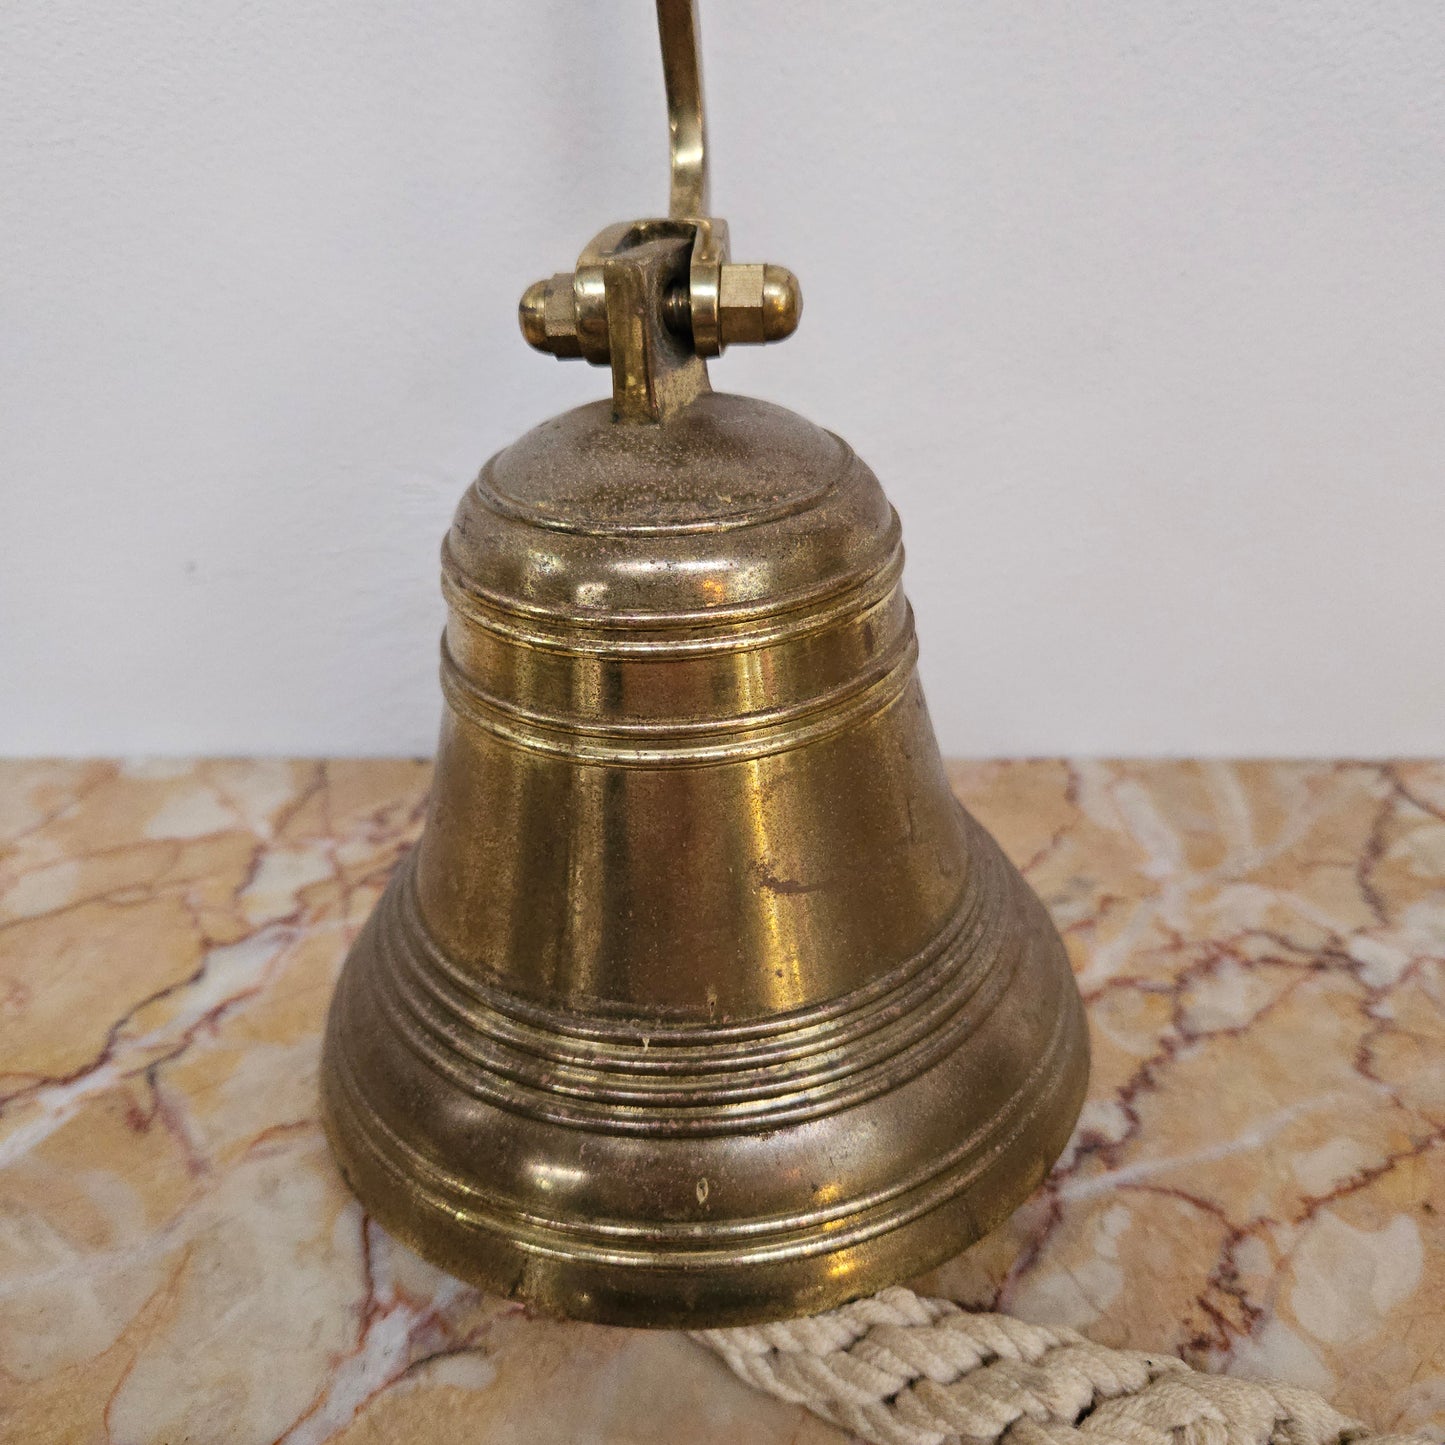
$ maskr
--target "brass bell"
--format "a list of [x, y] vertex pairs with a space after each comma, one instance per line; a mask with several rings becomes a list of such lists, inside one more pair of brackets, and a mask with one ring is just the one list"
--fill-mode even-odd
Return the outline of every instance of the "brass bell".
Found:
[[604, 230], [569, 274], [531, 288], [522, 302], [523, 333], [538, 348], [611, 366], [614, 396], [547, 421], [490, 461], [462, 500], [443, 549], [445, 715], [426, 829], [349, 953], [330, 1013], [323, 1067], [324, 1118], [340, 1168], [367, 1208], [395, 1234], [451, 1273], [549, 1312], [622, 1325], [713, 1327], [819, 1311], [934, 1266], [1000, 1222], [1042, 1179], [1074, 1126], [1088, 1073], [1084, 1016], [1060, 939], [1028, 885], [951, 795], [920, 689], [897, 517], [872, 473], [844, 442], [784, 408], [710, 390], [705, 361], [730, 342], [779, 339], [797, 323], [798, 285], [780, 268], [731, 264], [724, 224], [707, 216], [700, 84], [691, 0], [658, 0], [673, 143], [672, 214]]

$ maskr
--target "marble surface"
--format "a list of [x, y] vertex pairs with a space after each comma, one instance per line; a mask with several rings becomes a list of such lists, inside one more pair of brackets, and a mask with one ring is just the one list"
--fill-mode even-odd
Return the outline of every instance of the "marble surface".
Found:
[[[817, 1445], [844, 1437], [800, 1411], [752, 1393], [686, 1337], [546, 1322], [448, 1280], [390, 1241], [349, 1199], [329, 1162], [315, 1113], [318, 1031], [340, 956], [417, 827], [429, 772], [416, 762], [23, 763], [0, 766], [0, 1433], [5, 1442], [531, 1442], [738, 1442]], [[1073, 1145], [1045, 1189], [994, 1236], [923, 1282], [959, 1300], [1078, 1327], [1103, 1342], [1179, 1350], [1197, 1365], [1309, 1384], [1378, 1426], [1445, 1428], [1445, 765], [1034, 763], [957, 766], [957, 791], [1026, 871], [1064, 929], [1090, 1009], [1096, 1058], [1091, 1095]]]

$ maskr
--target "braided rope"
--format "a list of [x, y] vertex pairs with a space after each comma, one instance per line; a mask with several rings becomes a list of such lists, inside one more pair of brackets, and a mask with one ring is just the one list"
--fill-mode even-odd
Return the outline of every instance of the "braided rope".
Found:
[[1071, 1330], [1036, 1327], [1000, 1314], [967, 1312], [950, 1302], [894, 1288], [815, 1317], [759, 1326], [693, 1332], [692, 1338], [714, 1351], [749, 1385], [812, 1411], [875, 1445], [1158, 1445], [1379, 1445], [1431, 1445], [1426, 1436], [1371, 1432], [1308, 1390], [1196, 1372], [1175, 1356], [1105, 1348]]

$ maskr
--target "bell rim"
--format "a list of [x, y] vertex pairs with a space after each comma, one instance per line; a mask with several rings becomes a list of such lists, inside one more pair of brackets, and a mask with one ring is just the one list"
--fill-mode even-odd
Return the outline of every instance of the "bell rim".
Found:
[[[370, 983], [350, 958], [329, 1019], [323, 1062], [323, 1120], [335, 1157], [354, 1192], [387, 1229], [435, 1264], [490, 1292], [521, 1299], [543, 1312], [613, 1324], [701, 1328], [774, 1319], [826, 1308], [935, 1266], [969, 1245], [1006, 1217], [1040, 1183], [1067, 1141], [1082, 1106], [1088, 1075], [1087, 1025], [1062, 942], [1028, 885], [975, 822], [970, 848], [995, 855], [1002, 875], [994, 925], [1021, 944], [1006, 987], [1050, 998], [1054, 1018], [1002, 1104], [964, 1133], [947, 1154], [825, 1208], [804, 1203], [772, 1216], [616, 1221], [550, 1218], [546, 1198], [484, 1200], [476, 1181], [486, 1159], [486, 1129], [473, 1139], [466, 1157], [440, 1161], [406, 1140], [372, 1108], [357, 1081], [345, 1038], [357, 1025], [347, 1011], [353, 987]], [[911, 1088], [925, 1094], [940, 1070], [958, 1069], [982, 1032], [976, 1028], [912, 1078], [817, 1118], [730, 1136], [739, 1141], [810, 1127], [832, 1128]], [[591, 1132], [572, 1124], [533, 1119], [527, 1127], [561, 1141]], [[640, 1149], [686, 1147], [691, 1136], [633, 1138]], [[498, 1119], [508, 1111], [488, 1102], [480, 1119]]]

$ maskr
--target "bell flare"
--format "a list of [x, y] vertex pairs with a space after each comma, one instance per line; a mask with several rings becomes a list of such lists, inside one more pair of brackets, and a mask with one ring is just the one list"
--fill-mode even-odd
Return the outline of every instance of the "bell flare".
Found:
[[935, 1266], [991, 1229], [1039, 1184], [1066, 1141], [1081, 1105], [1089, 1061], [1083, 1012], [1060, 938], [1025, 881], [951, 794], [920, 689], [897, 518], [872, 473], [842, 441], [779, 407], [708, 392], [661, 425], [619, 427], [603, 403], [542, 425], [492, 460], [463, 499], [443, 549], [445, 714], [426, 826], [348, 954], [332, 1005], [323, 1058], [323, 1118], [340, 1167], [367, 1208], [395, 1234], [451, 1273], [550, 1313], [617, 1324], [704, 1329], [820, 1311]]

